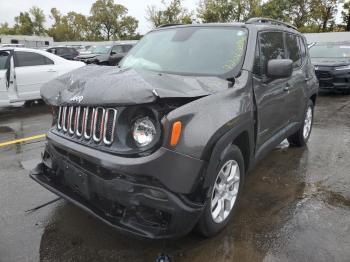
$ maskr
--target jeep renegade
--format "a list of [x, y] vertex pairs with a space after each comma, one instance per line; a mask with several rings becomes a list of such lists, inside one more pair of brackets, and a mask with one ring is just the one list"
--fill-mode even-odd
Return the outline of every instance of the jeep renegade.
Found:
[[290, 25], [277, 21], [261, 18], [253, 18], [244, 23], [179, 25], [162, 26], [144, 36], [120, 63], [119, 67], [109, 67], [92, 65], [73, 71], [46, 84], [41, 91], [42, 98], [53, 108], [53, 124], [47, 135], [47, 143], [42, 161], [31, 173], [31, 177], [43, 186], [115, 228], [136, 235], [151, 238], [180, 237], [195, 229], [205, 236], [212, 236], [224, 228], [233, 216], [242, 192], [244, 180], [247, 172], [270, 151], [286, 138], [292, 146], [304, 146], [309, 139], [312, 127], [318, 84], [303, 35]]

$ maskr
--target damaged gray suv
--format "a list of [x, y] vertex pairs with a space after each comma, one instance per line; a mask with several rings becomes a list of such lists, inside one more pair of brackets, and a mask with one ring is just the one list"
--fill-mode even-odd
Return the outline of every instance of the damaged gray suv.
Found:
[[112, 227], [136, 235], [149, 238], [162, 238], [182, 236], [195, 229], [205, 236], [212, 236], [224, 228], [235, 213], [247, 172], [270, 151], [286, 138], [293, 146], [304, 146], [310, 137], [318, 84], [308, 53], [305, 38], [294, 28], [286, 23], [256, 17], [244, 23], [220, 24], [177, 25], [162, 26], [145, 35], [120, 63], [119, 67], [109, 67], [89, 65], [62, 76], [46, 84], [41, 91], [42, 98], [53, 108], [53, 124], [47, 135], [47, 144], [40, 164], [29, 174], [33, 179], [51, 191], [73, 203]]

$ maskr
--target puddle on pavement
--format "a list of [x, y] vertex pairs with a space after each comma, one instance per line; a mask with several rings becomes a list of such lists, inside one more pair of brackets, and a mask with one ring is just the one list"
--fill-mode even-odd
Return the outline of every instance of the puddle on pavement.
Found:
[[324, 185], [323, 182], [318, 182], [311, 184], [307, 184], [305, 192], [303, 197], [305, 201], [310, 198], [317, 198], [326, 203], [332, 206], [338, 207], [349, 208], [350, 208], [350, 198], [345, 196], [341, 193], [335, 191], [329, 186]]

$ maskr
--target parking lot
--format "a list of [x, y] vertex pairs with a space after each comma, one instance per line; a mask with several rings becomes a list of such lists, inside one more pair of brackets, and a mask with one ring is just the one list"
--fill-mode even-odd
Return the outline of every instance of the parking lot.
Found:
[[[234, 221], [219, 235], [210, 239], [204, 239], [192, 234], [180, 239], [156, 241], [137, 239], [123, 235], [113, 230], [67, 202], [59, 200], [36, 210], [27, 211], [58, 198], [28, 178], [28, 172], [38, 162], [45, 143], [43, 138], [30, 140], [26, 142], [0, 147], [0, 188], [1, 192], [0, 205], [0, 261], [136, 261], [154, 261], [158, 254], [163, 253], [168, 254], [173, 261], [349, 261], [350, 253], [350, 96], [324, 94], [318, 97], [313, 132], [307, 148], [290, 148], [286, 142], [279, 146], [262, 161], [248, 176], [245, 186], [245, 192]], [[0, 109], [0, 143], [7, 141], [44, 134], [50, 126], [51, 116], [48, 108], [41, 104], [33, 104], [25, 107]]]

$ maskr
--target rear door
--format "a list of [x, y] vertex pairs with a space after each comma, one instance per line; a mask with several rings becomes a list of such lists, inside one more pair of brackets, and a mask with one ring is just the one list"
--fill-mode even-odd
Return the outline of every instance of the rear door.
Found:
[[290, 123], [295, 123], [299, 122], [303, 119], [305, 100], [306, 73], [304, 66], [306, 61], [301, 58], [306, 56], [302, 54], [307, 50], [302, 51], [301, 47], [300, 38], [298, 35], [286, 32], [285, 35], [286, 49], [288, 58], [293, 61], [293, 72], [291, 78], [288, 80], [287, 85], [288, 93], [286, 106], [287, 106], [289, 110], [287, 110], [288, 118]]
[[16, 85], [18, 100], [25, 100], [40, 99], [40, 89], [43, 84], [49, 81], [57, 76], [57, 71], [55, 67], [54, 61], [45, 56], [41, 54], [29, 51], [15, 51], [15, 63], [16, 81]]
[[267, 75], [267, 65], [269, 60], [274, 59], [286, 59], [287, 57], [284, 42], [284, 32], [280, 31], [265, 31], [258, 34], [258, 45], [256, 51], [254, 74], [254, 90], [257, 107], [257, 115], [258, 119], [257, 126], [257, 148], [261, 147], [264, 143], [268, 141], [288, 124], [288, 109], [286, 106], [288, 92], [286, 90], [286, 84], [289, 79], [270, 79]]

